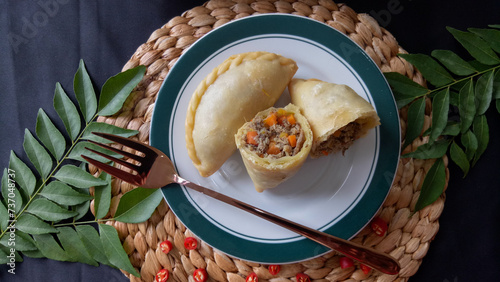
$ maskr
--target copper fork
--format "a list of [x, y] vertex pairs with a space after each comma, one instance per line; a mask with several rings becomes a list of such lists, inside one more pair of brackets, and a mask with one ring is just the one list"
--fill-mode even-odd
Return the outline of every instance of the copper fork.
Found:
[[398, 262], [389, 255], [353, 242], [348, 241], [314, 229], [301, 225], [238, 200], [201, 186], [184, 179], [178, 175], [172, 162], [164, 153], [153, 147], [122, 137], [114, 135], [94, 132], [94, 134], [142, 153], [142, 157], [104, 144], [92, 141], [92, 143], [136, 161], [141, 164], [134, 164], [125, 160], [116, 158], [88, 148], [85, 148], [116, 163], [135, 171], [135, 173], [131, 173], [82, 155], [89, 163], [119, 179], [144, 188], [160, 188], [172, 183], [176, 183], [185, 186], [262, 218], [299, 234], [316, 242], [339, 252], [347, 256], [384, 273], [393, 275], [399, 273], [400, 267]]

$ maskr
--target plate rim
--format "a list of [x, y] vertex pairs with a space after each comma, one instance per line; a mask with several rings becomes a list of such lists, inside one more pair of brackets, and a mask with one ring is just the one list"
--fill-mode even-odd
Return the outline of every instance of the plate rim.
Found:
[[[375, 210], [372, 206], [369, 210], [374, 212], [367, 221], [364, 216], [363, 224], [358, 224], [354, 233], [350, 232], [340, 232], [328, 230], [331, 234], [347, 239], [350, 239], [363, 229], [363, 228], [379, 210], [386, 198], [392, 185], [399, 160], [401, 150], [400, 145], [400, 122], [396, 103], [386, 79], [380, 70], [369, 56], [360, 47], [344, 34], [323, 23], [302, 16], [285, 14], [263, 14], [250, 16], [232, 21], [218, 28], [211, 31], [199, 39], [182, 54], [167, 75], [160, 88], [153, 112], [150, 129], [150, 141], [152, 145], [163, 150], [166, 154], [170, 156], [170, 147], [169, 147], [171, 132], [171, 127], [170, 122], [174, 113], [173, 108], [177, 106], [177, 101], [180, 97], [178, 92], [174, 98], [175, 102], [169, 110], [168, 138], [161, 138], [169, 140], [164, 142], [160, 142], [157, 136], [158, 120], [159, 111], [157, 105], [162, 105], [163, 98], [168, 94], [161, 94], [165, 91], [165, 86], [174, 75], [181, 76], [182, 73], [190, 73], [194, 70], [184, 71], [180, 67], [187, 56], [195, 51], [201, 52], [195, 56], [206, 58], [213, 53], [208, 51], [214, 48], [206, 48], [199, 50], [201, 45], [206, 44], [211, 38], [235, 29], [240, 25], [246, 25], [250, 22], [259, 25], [265, 25], [263, 22], [287, 20], [289, 19], [296, 24], [301, 23], [306, 23], [316, 25], [321, 31], [326, 30], [346, 40], [341, 43], [348, 42], [345, 47], [353, 48], [361, 53], [368, 62], [370, 71], [373, 69], [377, 70], [378, 76], [385, 86], [385, 95], [389, 94], [393, 103], [397, 122], [397, 134], [398, 138], [397, 143], [398, 152], [393, 152], [391, 158], [397, 157], [391, 161], [393, 161], [390, 171], [384, 173], [386, 191], [375, 191], [375, 189], [368, 189], [363, 197], [376, 196], [371, 194], [379, 194], [376, 198], [380, 201]], [[228, 234], [214, 225], [215, 228], [210, 229], [211, 237], [201, 236], [195, 230], [200, 230], [194, 226], [199, 220], [192, 222], [193, 218], [203, 216], [193, 207], [194, 211], [190, 211], [189, 219], [185, 216], [178, 216], [184, 212], [178, 207], [171, 207], [172, 210], [182, 223], [196, 235], [205, 242], [214, 248], [222, 251], [231, 256], [249, 261], [253, 261], [261, 263], [292, 263], [309, 259], [319, 256], [330, 250], [307, 239], [300, 240], [304, 247], [313, 251], [309, 255], [303, 256], [298, 256], [294, 253], [292, 245], [298, 242], [283, 243], [279, 243], [281, 252], [280, 257], [287, 257], [292, 258], [285, 261], [274, 256], [269, 257], [266, 259], [261, 257], [262, 248], [258, 248], [259, 252], [240, 251], [235, 253], [231, 250], [246, 249], [247, 242], [254, 246], [256, 243], [243, 240], [238, 240], [239, 238], [232, 238], [237, 242], [227, 242], [227, 240], [216, 240], [222, 236], [228, 236]], [[236, 35], [237, 40], [257, 35], [266, 34], [288, 34], [301, 37], [297, 33], [293, 33], [289, 30], [285, 32], [277, 32], [273, 30], [281, 30], [283, 29], [275, 26], [272, 30], [275, 32], [259, 32], [264, 27], [254, 28], [256, 34], [250, 35]], [[170, 206], [168, 198], [182, 197], [182, 188], [178, 185], [174, 188], [162, 188], [162, 193], [165, 199]], [[306, 36], [301, 36], [327, 47], [324, 43]], [[381, 146], [378, 150], [377, 164], [375, 170], [379, 167]], [[351, 219], [352, 216], [342, 218], [336, 225]], [[234, 34], [224, 41], [234, 42], [235, 34]], [[265, 248], [272, 247], [277, 244], [270, 244], [262, 243]], [[373, 182], [375, 175], [371, 178], [369, 186], [375, 185]], [[220, 46], [214, 49], [223, 48], [226, 44], [220, 43]], [[370, 90], [370, 97], [374, 98], [371, 89], [367, 86]], [[333, 49], [327, 48], [331, 51], [337, 54]], [[384, 186], [382, 182], [375, 184]], [[382, 135], [377, 139], [381, 142]], [[356, 70], [360, 77], [363, 75]], [[338, 55], [344, 58], [341, 54]], [[250, 249], [257, 249], [253, 247]]]

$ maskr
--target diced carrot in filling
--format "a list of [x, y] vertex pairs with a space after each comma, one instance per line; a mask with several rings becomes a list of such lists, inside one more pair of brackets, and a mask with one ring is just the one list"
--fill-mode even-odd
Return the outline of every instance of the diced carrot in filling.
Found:
[[277, 124], [277, 115], [274, 113], [271, 114], [266, 118], [264, 122], [267, 127], [270, 127], [276, 124]]
[[291, 147], [296, 147], [297, 142], [296, 135], [289, 135], [288, 138], [289, 143]]
[[278, 148], [275, 142], [271, 142], [269, 145], [269, 147], [267, 151], [268, 154], [271, 155], [276, 155], [280, 153], [281, 151], [279, 147]]
[[283, 109], [279, 109], [270, 113], [265, 117], [256, 117], [251, 121], [249, 130], [244, 138], [248, 148], [261, 157], [280, 158], [286, 156], [292, 156], [298, 153], [301, 149], [305, 137], [301, 127], [296, 121], [294, 114], [290, 113]]
[[251, 131], [247, 132], [247, 138], [246, 142], [249, 144], [256, 145], [258, 145], [257, 140], [256, 142], [255, 137], [259, 134], [255, 131]]

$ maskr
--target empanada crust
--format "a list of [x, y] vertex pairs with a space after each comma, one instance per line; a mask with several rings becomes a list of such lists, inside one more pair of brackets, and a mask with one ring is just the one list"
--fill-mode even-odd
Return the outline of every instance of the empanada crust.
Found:
[[185, 126], [186, 134], [186, 143], [188, 154], [201, 176], [208, 177], [218, 170], [228, 158], [232, 155], [236, 148], [234, 137], [237, 131], [246, 121], [251, 119], [256, 113], [273, 105], [279, 98], [298, 69], [297, 65], [293, 60], [276, 54], [265, 52], [250, 52], [231, 56], [216, 68], [199, 84], [190, 101], [188, 108]]
[[316, 153], [316, 148], [322, 142], [326, 140], [339, 129], [350, 123], [355, 121], [361, 125], [360, 138], [367, 134], [369, 130], [379, 125], [381, 121], [374, 108], [371, 104], [356, 93], [353, 89], [346, 85], [325, 82], [315, 79], [308, 79], [308, 80], [293, 78], [288, 88], [290, 93], [292, 103], [296, 105], [301, 109], [302, 113], [308, 120], [313, 132], [314, 140], [313, 139], [312, 153]]

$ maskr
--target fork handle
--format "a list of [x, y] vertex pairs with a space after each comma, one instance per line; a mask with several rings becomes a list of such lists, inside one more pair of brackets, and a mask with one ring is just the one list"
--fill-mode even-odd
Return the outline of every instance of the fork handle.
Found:
[[196, 184], [177, 176], [176, 182], [199, 192], [257, 216], [290, 230], [347, 256], [384, 273], [393, 275], [399, 273], [400, 267], [399, 263], [389, 255], [350, 241], [342, 239], [291, 221], [233, 198]]

